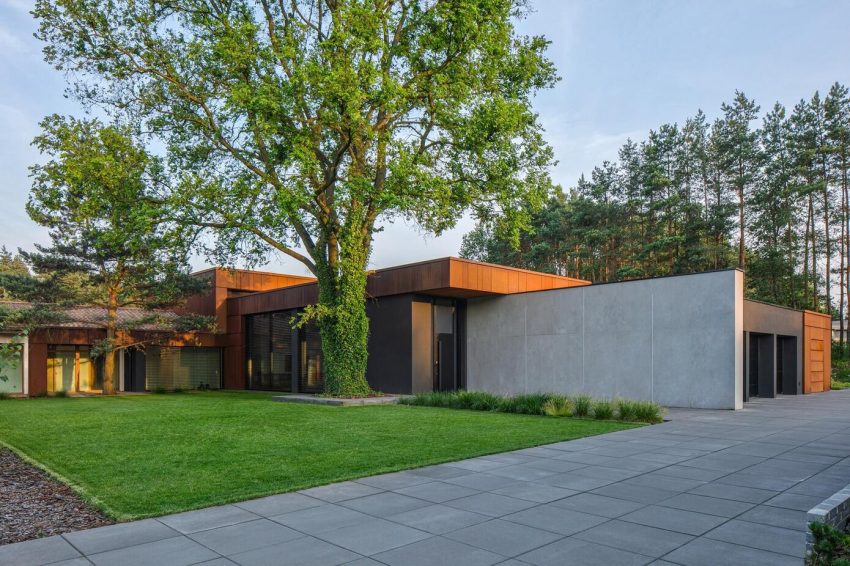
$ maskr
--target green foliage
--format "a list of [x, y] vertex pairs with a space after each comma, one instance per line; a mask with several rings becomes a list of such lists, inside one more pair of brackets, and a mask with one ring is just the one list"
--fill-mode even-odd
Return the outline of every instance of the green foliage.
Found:
[[565, 396], [556, 394], [551, 396], [546, 402], [543, 407], [544, 415], [555, 417], [569, 417], [573, 415], [573, 405], [571, 400]]
[[8, 392], [0, 392], [0, 401], [7, 400], [11, 398]]
[[446, 392], [427, 392], [401, 398], [400, 403], [407, 405], [490, 411], [534, 415], [544, 415], [556, 417], [591, 417], [602, 420], [609, 420], [615, 417], [623, 421], [636, 422], [657, 423], [662, 421], [663, 409], [655, 403], [619, 399], [615, 402], [610, 400], [596, 400], [586, 395], [567, 396], [555, 393], [545, 393], [510, 396], [500, 396], [485, 392], [461, 391]]
[[515, 238], [503, 235], [485, 219], [466, 235], [460, 254], [465, 257], [603, 282], [746, 266], [746, 296], [788, 306], [834, 313], [839, 319], [848, 316], [848, 282], [845, 277], [850, 256], [850, 240], [842, 236], [841, 226], [847, 227], [850, 180], [850, 95], [847, 88], [836, 83], [823, 99], [817, 94], [787, 110], [780, 103], [772, 106], [757, 125], [759, 106], [739, 91], [730, 102], [721, 106], [722, 116], [710, 123], [701, 111], [681, 124], [664, 124], [648, 132], [643, 142], [626, 141], [615, 162], [602, 162], [567, 191], [549, 198], [542, 210], [532, 211], [532, 224]]
[[649, 423], [659, 423], [663, 421], [663, 417], [664, 409], [656, 403], [645, 401], [635, 401], [634, 405], [635, 421]]
[[619, 398], [615, 400], [617, 412], [617, 416], [619, 420], [628, 421], [633, 421], [637, 420], [637, 402], [630, 400]]
[[374, 235], [388, 219], [405, 218], [438, 235], [467, 213], [484, 220], [508, 240], [515, 241], [519, 230], [531, 226], [527, 206], [540, 206], [552, 188], [548, 170], [555, 161], [530, 102], [537, 91], [551, 87], [558, 80], [552, 63], [546, 58], [547, 39], [517, 34], [515, 23], [530, 9], [526, 0], [470, 0], [367, 3], [360, 0], [295, 0], [291, 2], [175, 0], [164, 9], [156, 2], [37, 0], [34, 11], [48, 63], [77, 78], [73, 91], [83, 103], [132, 120], [165, 148], [168, 160], [182, 175], [162, 188], [175, 216], [190, 233], [202, 228], [214, 236], [198, 241], [203, 252], [229, 265], [240, 256], [249, 262], [264, 260], [272, 248], [301, 262], [317, 276], [320, 289], [318, 321], [325, 350], [327, 393], [337, 395], [369, 394], [364, 375], [369, 324], [364, 311], [365, 275]]
[[577, 417], [586, 417], [590, 416], [593, 399], [587, 395], [577, 395], [572, 397], [573, 407], [573, 414]]
[[68, 396], [68, 395], [67, 391], [63, 390], [57, 390], [53, 395], [54, 397], [59, 398], [64, 398]]
[[[29, 269], [26, 263], [20, 254], [12, 254], [4, 245], [0, 249], [0, 274], [23, 276], [29, 275]], [[5, 300], [12, 300], [20, 298], [15, 293], [14, 289], [7, 289], [0, 286], [0, 299]]]
[[28, 307], [0, 314], [0, 325], [26, 333], [62, 317], [70, 319], [69, 313], [86, 312], [67, 308], [76, 305], [94, 305], [105, 310], [101, 319], [84, 316], [86, 326], [97, 325], [105, 330], [105, 339], [95, 346], [94, 355], [105, 355], [104, 391], [113, 391], [116, 362], [114, 351], [129, 343], [138, 343], [125, 333], [154, 320], [177, 331], [209, 328], [213, 320], [205, 317], [163, 318], [156, 313], [119, 323], [117, 310], [124, 307], [157, 309], [176, 305], [207, 287], [209, 281], [189, 276], [187, 263], [188, 243], [175, 235], [158, 193], [164, 182], [163, 165], [145, 150], [128, 128], [102, 125], [98, 120], [79, 120], [53, 115], [41, 122], [42, 132], [33, 143], [48, 160], [31, 168], [33, 184], [26, 211], [34, 221], [50, 230], [51, 246], [35, 245], [37, 252], [20, 252], [27, 269], [16, 272], [0, 272], [0, 287], [31, 303]]
[[[187, 392], [181, 395], [147, 395], [39, 400], [3, 403], [0, 409], [0, 439], [71, 482], [117, 518], [125, 520], [196, 509], [373, 475], [497, 453], [632, 428], [628, 423], [546, 418], [478, 411], [455, 411], [392, 405], [349, 408], [273, 403], [270, 394], [219, 391], [215, 392]], [[92, 431], [118, 431], [122, 433], [108, 441]], [[103, 462], [122, 462], [121, 473]]]
[[540, 415], [544, 415], [543, 407], [550, 395], [546, 394], [522, 394], [524, 395], [508, 396], [503, 399], [500, 409], [503, 412], [522, 414]]
[[593, 402], [592, 409], [593, 417], [598, 420], [611, 420], [614, 416], [614, 403], [608, 399], [598, 399]]
[[814, 538], [813, 548], [806, 558], [806, 566], [850, 566], [850, 533], [840, 531], [824, 523], [815, 522], [809, 524], [809, 528]]

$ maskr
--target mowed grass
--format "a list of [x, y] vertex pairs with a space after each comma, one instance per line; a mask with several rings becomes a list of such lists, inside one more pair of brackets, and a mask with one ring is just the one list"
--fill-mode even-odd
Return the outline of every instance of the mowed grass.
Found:
[[0, 402], [0, 440], [62, 477], [92, 502], [120, 521], [209, 506], [371, 475], [615, 431], [636, 426], [630, 424], [396, 405], [364, 407], [332, 407], [271, 402], [271, 395], [240, 392], [195, 392], [180, 394], [83, 398], [11, 400]]

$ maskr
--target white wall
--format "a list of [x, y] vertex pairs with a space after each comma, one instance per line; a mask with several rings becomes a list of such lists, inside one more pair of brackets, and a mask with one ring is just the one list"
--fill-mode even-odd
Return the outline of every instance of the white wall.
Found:
[[618, 397], [654, 401], [667, 406], [729, 409], [742, 408], [743, 368], [743, 274], [735, 270], [469, 300], [467, 311], [467, 389], [507, 394], [538, 392], [586, 393], [598, 397]]

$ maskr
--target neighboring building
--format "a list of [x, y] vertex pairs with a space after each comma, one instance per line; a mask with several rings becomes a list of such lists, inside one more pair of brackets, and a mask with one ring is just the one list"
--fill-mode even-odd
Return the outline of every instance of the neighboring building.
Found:
[[[455, 258], [445, 258], [375, 271], [368, 278], [366, 306], [371, 325], [367, 377], [374, 390], [401, 394], [461, 388], [506, 393], [548, 391], [653, 400], [671, 406], [739, 409], [746, 397], [817, 392], [829, 388], [828, 316], [743, 300], [743, 274], [736, 270], [594, 285], [587, 281]], [[172, 338], [123, 355], [119, 370], [122, 391], [201, 387], [306, 392], [322, 391], [324, 372], [320, 336], [315, 325], [293, 328], [292, 316], [317, 300], [317, 286], [313, 278], [217, 268], [195, 274], [212, 280], [210, 292], [190, 299], [184, 310], [217, 318], [218, 332]], [[56, 328], [35, 332], [23, 346], [19, 392], [32, 394], [63, 389], [97, 392], [98, 364], [87, 355], [87, 346], [97, 341], [97, 329]]]
[[[832, 338], [833, 342], [839, 342], [841, 338], [841, 320], [832, 320]], [[845, 319], [844, 324], [844, 338], [845, 342], [850, 342], [850, 330], [849, 321]]]

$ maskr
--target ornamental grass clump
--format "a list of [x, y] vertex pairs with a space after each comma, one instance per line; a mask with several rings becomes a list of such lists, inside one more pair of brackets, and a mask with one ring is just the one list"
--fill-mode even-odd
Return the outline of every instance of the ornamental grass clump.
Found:
[[548, 416], [559, 417], [570, 417], [573, 413], [573, 408], [572, 401], [564, 395], [554, 394], [544, 403], [543, 408], [544, 413]]
[[587, 395], [576, 395], [571, 399], [573, 407], [573, 415], [577, 417], [588, 417], [590, 414], [592, 403], [592, 398]]
[[593, 417], [598, 420], [611, 420], [614, 416], [614, 403], [608, 399], [599, 399], [593, 402], [592, 409]]
[[473, 410], [488, 411], [493, 411], [498, 410], [502, 402], [502, 398], [495, 394], [484, 392], [472, 392], [460, 391], [457, 396], [464, 399], [465, 408]]
[[522, 414], [543, 415], [544, 413], [543, 407], [550, 395], [536, 393], [538, 394], [526, 394], [503, 398], [501, 406], [499, 410], [503, 412]]
[[635, 401], [635, 420], [639, 422], [651, 423], [651, 424], [663, 422], [663, 409], [659, 404], [647, 401]]
[[617, 419], [624, 421], [636, 421], [636, 406], [637, 402], [635, 401], [624, 399], [616, 399], [617, 411]]

